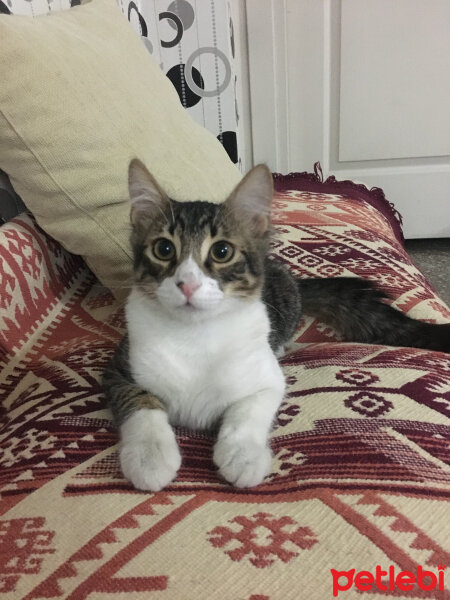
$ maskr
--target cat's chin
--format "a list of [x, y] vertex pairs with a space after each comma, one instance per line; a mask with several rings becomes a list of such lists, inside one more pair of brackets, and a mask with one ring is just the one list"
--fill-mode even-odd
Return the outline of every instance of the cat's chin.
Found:
[[200, 314], [204, 314], [208, 312], [201, 308], [199, 308], [189, 303], [185, 303], [187, 304], [182, 305], [175, 309], [175, 310], [181, 314], [188, 315]]
[[164, 311], [174, 318], [184, 321], [192, 321], [197, 322], [215, 318], [216, 317], [233, 309], [234, 303], [231, 299], [225, 299], [220, 302], [203, 305], [199, 305], [188, 303], [176, 306], [161, 305]]
[[220, 305], [212, 307], [197, 306], [190, 303], [186, 303], [177, 307], [172, 307], [170, 310], [171, 314], [177, 317], [182, 319], [193, 320], [202, 320], [210, 318], [215, 316], [221, 312]]

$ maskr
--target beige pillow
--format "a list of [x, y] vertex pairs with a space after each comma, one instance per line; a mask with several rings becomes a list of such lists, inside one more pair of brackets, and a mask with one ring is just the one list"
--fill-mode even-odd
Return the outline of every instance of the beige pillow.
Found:
[[207, 200], [215, 202], [223, 200], [240, 179], [240, 174], [214, 136], [193, 121], [180, 104], [177, 93], [125, 19], [113, 0], [94, 0], [66, 11], [35, 18], [0, 14], [0, 35], [2, 54], [0, 65], [0, 166], [10, 177], [14, 187], [43, 228], [73, 253], [81, 254], [102, 282], [112, 288], [118, 297], [131, 278], [131, 255], [128, 241], [129, 229], [129, 210], [127, 184], [128, 162], [136, 156], [147, 165], [163, 189], [175, 200]]

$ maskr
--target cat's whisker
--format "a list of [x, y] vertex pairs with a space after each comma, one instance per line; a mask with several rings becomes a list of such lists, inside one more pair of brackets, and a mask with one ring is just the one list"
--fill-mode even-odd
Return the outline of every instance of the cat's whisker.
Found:
[[[170, 227], [171, 223], [166, 213], [162, 207], [158, 204], [154, 204], [155, 207], [160, 213], [163, 217], [167, 225]], [[172, 209], [170, 201], [168, 203], [172, 211]], [[172, 214], [173, 216], [173, 211]]]
[[104, 289], [105, 291], [110, 290], [108, 291], [114, 290], [125, 289], [130, 290], [134, 287], [134, 282], [129, 284], [112, 284], [97, 282], [92, 285], [92, 289]]
[[173, 225], [175, 222], [174, 210], [173, 209], [172, 202], [169, 198], [168, 203], [170, 208], [172, 220]]

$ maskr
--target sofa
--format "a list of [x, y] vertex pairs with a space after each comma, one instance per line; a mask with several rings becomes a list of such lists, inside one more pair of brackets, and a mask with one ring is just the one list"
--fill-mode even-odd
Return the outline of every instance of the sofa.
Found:
[[[124, 306], [99, 282], [80, 257], [71, 254], [41, 229], [29, 213], [22, 213], [0, 227], [0, 596], [6, 600], [70, 598], [74, 600], [106, 598], [192, 600], [279, 600], [355, 598], [370, 590], [375, 598], [449, 598], [449, 473], [450, 358], [447, 354], [417, 349], [342, 343], [331, 329], [313, 319], [303, 318], [291, 347], [281, 361], [288, 387], [271, 436], [273, 455], [272, 472], [261, 485], [251, 489], [236, 489], [220, 479], [212, 462], [213, 436], [200, 431], [176, 430], [184, 461], [175, 481], [162, 492], [147, 493], [134, 490], [121, 474], [117, 455], [118, 437], [100, 385], [102, 372], [124, 332]], [[400, 218], [381, 190], [322, 176], [318, 164], [314, 173], [274, 174], [276, 193], [273, 209], [274, 234], [271, 252], [300, 277], [360, 276], [375, 281], [392, 296], [395, 307], [419, 320], [449, 322], [450, 311], [404, 250]]]

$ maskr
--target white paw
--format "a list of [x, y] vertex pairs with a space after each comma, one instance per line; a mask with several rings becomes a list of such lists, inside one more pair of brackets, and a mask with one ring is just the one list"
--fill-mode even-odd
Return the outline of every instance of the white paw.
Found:
[[161, 411], [142, 409], [133, 414], [124, 424], [121, 429], [122, 442], [120, 448], [120, 462], [123, 474], [137, 489], [156, 492], [162, 489], [174, 479], [181, 464], [181, 457], [174, 433], [167, 421], [166, 415]]
[[243, 488], [256, 486], [261, 483], [266, 475], [270, 472], [272, 455], [269, 447], [253, 441], [247, 440], [238, 442], [230, 436], [219, 440], [216, 444], [214, 448], [213, 460], [223, 478], [237, 487]]

